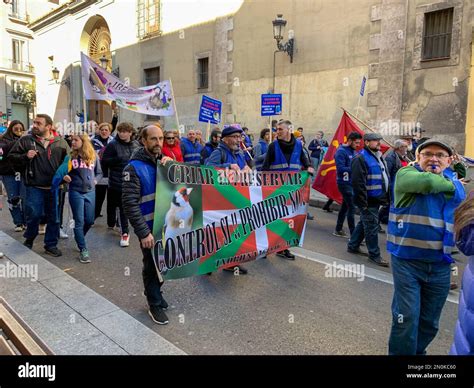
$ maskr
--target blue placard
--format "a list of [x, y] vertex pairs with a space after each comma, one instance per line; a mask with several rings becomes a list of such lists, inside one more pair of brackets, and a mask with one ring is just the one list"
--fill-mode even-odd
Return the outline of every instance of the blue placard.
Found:
[[365, 90], [366, 81], [366, 77], [364, 76], [362, 80], [362, 82], [360, 92], [360, 96], [364, 96]]
[[281, 115], [282, 109], [282, 94], [261, 94], [261, 116], [268, 116]]
[[218, 124], [221, 120], [222, 102], [203, 95], [199, 113], [199, 122], [209, 122], [213, 124]]

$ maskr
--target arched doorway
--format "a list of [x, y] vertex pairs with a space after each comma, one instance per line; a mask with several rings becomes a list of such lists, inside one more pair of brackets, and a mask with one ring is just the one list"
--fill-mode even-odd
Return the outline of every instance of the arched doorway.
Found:
[[[112, 62], [111, 44], [112, 42], [110, 31], [106, 21], [101, 15], [96, 15], [88, 19], [81, 35], [81, 43], [80, 41], [81, 50], [97, 63], [100, 64], [100, 59], [104, 56], [108, 61], [106, 70], [111, 72]], [[113, 112], [109, 103], [105, 101], [91, 100], [86, 101], [87, 107], [87, 120], [93, 120], [99, 123], [112, 121]]]

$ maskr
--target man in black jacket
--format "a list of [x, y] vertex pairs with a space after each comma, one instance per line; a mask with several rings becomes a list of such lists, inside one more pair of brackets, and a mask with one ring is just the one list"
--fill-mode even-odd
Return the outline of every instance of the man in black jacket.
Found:
[[31, 249], [35, 238], [38, 234], [40, 220], [45, 214], [47, 222], [46, 232], [44, 240], [44, 247], [47, 254], [57, 257], [63, 255], [57, 247], [60, 225], [58, 211], [58, 200], [51, 190], [52, 181], [56, 171], [71, 150], [65, 140], [59, 136], [55, 137], [52, 132], [53, 124], [51, 117], [45, 114], [38, 114], [33, 122], [32, 133], [19, 139], [10, 152], [9, 159], [15, 167], [23, 171], [26, 189], [25, 198], [25, 207], [27, 228], [24, 234], [25, 240], [24, 245]]
[[[168, 319], [164, 311], [168, 306], [161, 293], [161, 287], [163, 281], [157, 272], [153, 259], [151, 250], [154, 246], [153, 227], [153, 213], [155, 197], [156, 179], [151, 179], [151, 171], [156, 171], [157, 163], [164, 164], [174, 159], [161, 155], [164, 137], [161, 128], [151, 125], [142, 129], [142, 142], [144, 147], [136, 150], [129, 163], [125, 168], [123, 174], [123, 187], [122, 198], [124, 211], [140, 241], [143, 258], [143, 269], [142, 273], [146, 297], [149, 305], [149, 315], [156, 324], [168, 324]], [[145, 215], [146, 209], [150, 209], [151, 213]], [[155, 220], [160, 223], [165, 220]]]
[[388, 263], [381, 258], [378, 242], [378, 235], [379, 227], [378, 216], [379, 206], [389, 204], [389, 178], [385, 162], [380, 151], [380, 141], [382, 138], [379, 134], [373, 133], [365, 133], [364, 140], [365, 147], [352, 161], [351, 167], [352, 173], [352, 183], [354, 194], [354, 202], [360, 210], [360, 220], [351, 236], [347, 249], [349, 253], [364, 254], [360, 249], [360, 245], [365, 237], [370, 260], [380, 266], [388, 267]]
[[133, 153], [141, 145], [136, 141], [131, 139], [134, 129], [132, 124], [124, 122], [117, 125], [117, 134], [114, 139], [105, 148], [101, 161], [102, 166], [104, 170], [108, 170], [108, 192], [107, 201], [110, 202], [107, 207], [107, 222], [110, 229], [114, 228], [116, 220], [116, 208], [119, 208], [121, 234], [120, 247], [129, 247], [129, 231], [127, 218], [123, 212], [122, 199], [122, 175], [124, 167], [127, 165]]

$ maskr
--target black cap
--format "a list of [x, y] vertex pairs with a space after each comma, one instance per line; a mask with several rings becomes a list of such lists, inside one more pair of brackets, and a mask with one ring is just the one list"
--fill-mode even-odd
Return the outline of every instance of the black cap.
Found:
[[222, 138], [229, 136], [235, 133], [239, 133], [241, 134], [243, 133], [242, 129], [239, 128], [234, 126], [227, 126], [229, 127], [225, 127], [222, 132]]
[[424, 142], [418, 146], [416, 151], [419, 153], [423, 149], [431, 145], [436, 145], [444, 149], [448, 152], [449, 156], [452, 156], [454, 153], [453, 149], [447, 144], [438, 140], [433, 140], [431, 139]]
[[369, 133], [365, 133], [363, 137], [364, 141], [382, 140], [383, 138], [380, 134], [371, 132]]

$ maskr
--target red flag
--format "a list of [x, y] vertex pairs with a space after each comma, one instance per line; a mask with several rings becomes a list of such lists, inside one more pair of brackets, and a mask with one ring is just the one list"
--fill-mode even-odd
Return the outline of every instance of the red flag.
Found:
[[[353, 122], [346, 112], [344, 112], [339, 125], [332, 140], [321, 164], [319, 168], [317, 176], [312, 187], [323, 194], [339, 203], [342, 203], [342, 196], [337, 188], [336, 177], [335, 153], [340, 144], [346, 143], [348, 134], [354, 131], [359, 133], [363, 136], [364, 132]], [[363, 141], [361, 145], [358, 151], [363, 148]]]

